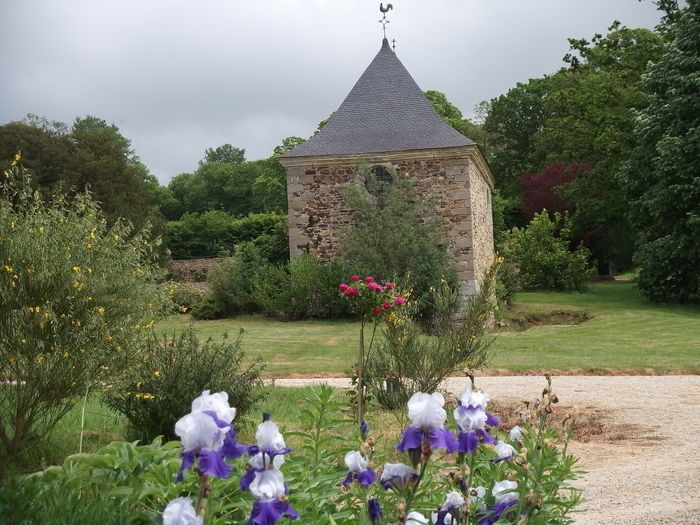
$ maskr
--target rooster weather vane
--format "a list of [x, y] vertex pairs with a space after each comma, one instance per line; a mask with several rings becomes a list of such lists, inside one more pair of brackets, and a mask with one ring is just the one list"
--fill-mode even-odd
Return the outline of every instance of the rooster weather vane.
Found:
[[393, 5], [389, 2], [385, 8], [383, 4], [384, 3], [380, 3], [380, 10], [382, 13], [382, 19], [378, 21], [382, 24], [384, 38], [386, 38], [386, 25], [391, 22], [386, 18], [386, 13], [391, 10], [393, 9]]

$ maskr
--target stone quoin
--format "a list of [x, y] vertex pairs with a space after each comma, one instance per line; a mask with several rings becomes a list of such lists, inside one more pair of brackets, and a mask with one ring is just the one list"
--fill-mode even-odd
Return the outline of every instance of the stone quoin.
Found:
[[436, 204], [431, 209], [441, 220], [445, 241], [454, 258], [463, 296], [476, 294], [485, 273], [494, 260], [494, 252], [491, 195], [494, 182], [490, 169], [479, 147], [442, 120], [384, 38], [380, 50], [338, 109], [316, 135], [282, 156], [280, 161], [287, 171], [289, 237], [291, 258], [307, 251], [325, 260], [338, 256], [341, 229], [353, 223], [342, 192], [348, 184], [360, 184], [357, 165], [361, 162], [373, 169], [389, 168], [415, 181], [418, 194]]

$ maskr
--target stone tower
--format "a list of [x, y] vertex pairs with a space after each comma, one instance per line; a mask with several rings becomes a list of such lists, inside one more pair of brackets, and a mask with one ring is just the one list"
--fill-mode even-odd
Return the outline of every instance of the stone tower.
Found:
[[280, 160], [287, 172], [290, 253], [292, 258], [306, 251], [326, 260], [338, 255], [339, 227], [350, 223], [350, 213], [344, 202], [343, 187], [356, 182], [358, 160], [379, 171], [390, 167], [414, 180], [419, 194], [431, 198], [437, 203], [433, 211], [441, 218], [445, 237], [456, 264], [463, 295], [472, 295], [478, 290], [482, 277], [493, 261], [494, 255], [491, 197], [493, 176], [478, 146], [442, 120], [384, 38], [381, 49], [328, 122], [315, 136], [283, 155]]

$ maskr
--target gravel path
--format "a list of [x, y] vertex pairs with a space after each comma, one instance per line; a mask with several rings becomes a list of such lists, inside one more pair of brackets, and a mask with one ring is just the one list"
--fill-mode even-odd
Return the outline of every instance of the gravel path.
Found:
[[[554, 378], [553, 387], [563, 405], [572, 405], [582, 409], [602, 410], [609, 414], [611, 423], [624, 430], [619, 440], [610, 442], [573, 443], [569, 449], [581, 459], [580, 465], [587, 473], [576, 484], [584, 490], [584, 503], [576, 518], [576, 525], [614, 524], [619, 525], [700, 525], [700, 376], [561, 376]], [[545, 383], [543, 377], [523, 376], [478, 378], [477, 384], [489, 392], [493, 399], [505, 401], [536, 397]], [[324, 382], [335, 387], [349, 387], [348, 379], [278, 379], [274, 383], [281, 386], [302, 386]], [[449, 378], [445, 385], [446, 390], [459, 393], [469, 381], [463, 378]]]

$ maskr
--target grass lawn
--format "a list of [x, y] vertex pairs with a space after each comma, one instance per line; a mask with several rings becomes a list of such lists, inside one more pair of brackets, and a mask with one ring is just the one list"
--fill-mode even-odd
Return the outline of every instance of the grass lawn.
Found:
[[[522, 331], [500, 331], [494, 346], [495, 355], [488, 367], [517, 373], [554, 369], [586, 372], [634, 370], [639, 371], [700, 373], [700, 307], [657, 305], [645, 301], [630, 283], [592, 284], [586, 293], [522, 293], [517, 295], [514, 309], [509, 315], [516, 316], [563, 310], [582, 310], [591, 315], [591, 319], [579, 325], [560, 325], [538, 326]], [[192, 321], [188, 316], [178, 316], [160, 322], [157, 327], [162, 333], [182, 330], [191, 323], [200, 336], [219, 338], [225, 331], [234, 336], [240, 328], [244, 329], [243, 348], [250, 357], [261, 355], [267, 364], [266, 374], [274, 376], [301, 374], [346, 374], [353, 360], [358, 338], [359, 324], [345, 321], [320, 321], [282, 322], [255, 316], [248, 316], [216, 321]]]

